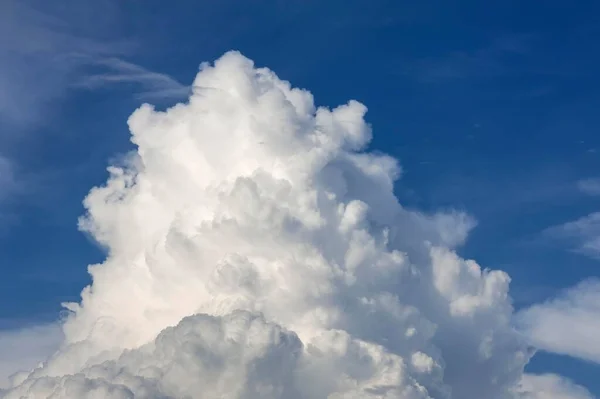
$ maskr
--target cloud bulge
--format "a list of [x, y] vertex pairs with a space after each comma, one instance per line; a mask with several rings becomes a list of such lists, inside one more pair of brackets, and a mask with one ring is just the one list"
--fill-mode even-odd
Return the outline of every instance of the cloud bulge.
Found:
[[14, 377], [12, 387], [0, 395], [5, 398], [316, 398], [429, 398], [482, 399], [533, 397], [523, 390], [523, 369], [533, 352], [511, 326], [512, 308], [508, 291], [510, 279], [505, 272], [481, 268], [475, 261], [463, 259], [455, 252], [475, 223], [463, 213], [424, 214], [403, 207], [392, 192], [401, 170], [395, 158], [365, 151], [373, 133], [364, 119], [367, 108], [355, 100], [333, 109], [315, 106], [313, 95], [290, 84], [236, 52], [229, 52], [212, 64], [202, 64], [189, 100], [163, 112], [145, 104], [130, 116], [129, 125], [135, 149], [123, 164], [110, 166], [107, 184], [92, 189], [84, 202], [87, 211], [79, 226], [108, 250], [105, 262], [88, 267], [94, 282], [82, 291], [81, 303], [64, 304], [71, 311], [63, 326], [64, 344], [42, 366]]

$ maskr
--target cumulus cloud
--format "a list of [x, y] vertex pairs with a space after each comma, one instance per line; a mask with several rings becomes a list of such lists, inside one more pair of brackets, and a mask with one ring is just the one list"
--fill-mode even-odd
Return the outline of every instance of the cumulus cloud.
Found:
[[536, 305], [519, 312], [515, 320], [520, 329], [536, 347], [550, 352], [567, 355], [594, 362], [600, 363], [600, 306], [600, 280], [590, 279], [565, 291], [558, 297], [550, 300], [545, 303]]
[[569, 380], [554, 374], [545, 374], [539, 375], [525, 374], [520, 386], [520, 390], [524, 395], [524, 399], [594, 399], [591, 393], [583, 387], [576, 384]]
[[79, 226], [108, 250], [105, 262], [88, 267], [94, 282], [82, 291], [81, 302], [65, 304], [70, 313], [63, 326], [65, 339], [60, 349], [41, 366], [17, 376], [3, 398], [288, 398], [370, 398], [501, 399], [522, 397], [522, 372], [532, 353], [524, 339], [511, 327], [512, 308], [508, 294], [509, 278], [505, 272], [481, 268], [475, 261], [461, 258], [456, 251], [475, 223], [467, 216], [458, 212], [426, 214], [403, 208], [392, 191], [401, 169], [394, 158], [364, 151], [373, 133], [364, 119], [367, 108], [354, 100], [335, 108], [315, 107], [311, 93], [291, 86], [266, 68], [259, 68], [237, 52], [229, 52], [211, 65], [203, 63], [188, 101], [161, 112], [146, 104], [130, 115], [129, 125], [135, 149], [124, 162], [110, 167], [106, 185], [92, 189], [84, 202], [87, 211]]

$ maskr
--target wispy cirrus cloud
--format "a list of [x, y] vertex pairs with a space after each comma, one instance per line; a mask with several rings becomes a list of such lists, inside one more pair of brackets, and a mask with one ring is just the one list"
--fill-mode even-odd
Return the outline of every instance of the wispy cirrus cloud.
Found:
[[600, 212], [594, 212], [590, 214], [573, 221], [551, 227], [544, 230], [542, 235], [548, 238], [565, 242], [573, 251], [592, 258], [600, 260]]
[[[541, 233], [541, 238], [545, 240], [549, 240], [563, 243], [570, 251], [599, 260], [600, 260], [600, 211], [596, 211], [573, 220], [551, 226], [545, 229]], [[577, 181], [575, 184], [578, 193], [594, 197], [600, 196], [600, 178], [585, 178]]]
[[100, 22], [101, 18], [88, 29], [82, 29], [78, 22], [82, 17], [75, 2], [67, 2], [66, 7], [55, 7], [48, 10], [46, 5], [39, 1], [25, 1], [7, 0], [0, 3], [0, 35], [5, 39], [0, 41], [0, 79], [3, 89], [0, 93], [0, 121], [3, 128], [0, 132], [2, 136], [36, 126], [57, 104], [57, 100], [62, 98], [69, 87], [69, 80], [79, 72], [81, 66], [72, 55], [84, 54], [88, 57], [99, 57], [111, 54], [124, 54], [126, 45], [96, 34], [90, 31], [101, 31], [107, 23]]
[[600, 364], [600, 302], [600, 279], [590, 279], [564, 291], [557, 297], [540, 304], [535, 305], [521, 311], [515, 316], [515, 322], [518, 328], [530, 341], [536, 347], [545, 351], [570, 356]]
[[[121, 84], [135, 84], [134, 95], [140, 98], [181, 97], [187, 91], [184, 86], [166, 74], [152, 71], [129, 60], [136, 49], [136, 41], [120, 33], [122, 26], [120, 19], [122, 3], [112, 0], [102, 0], [85, 4], [70, 0], [58, 7], [49, 7], [47, 2], [36, 0], [23, 1], [7, 0], [0, 3], [0, 36], [7, 39], [0, 40], [0, 85], [3, 89], [0, 93], [0, 139], [37, 127], [40, 121], [50, 116], [60, 105], [61, 101], [70, 91], [84, 88], [94, 89]], [[90, 72], [100, 69], [100, 73]]]
[[162, 73], [150, 70], [140, 65], [118, 58], [112, 57], [90, 60], [91, 65], [99, 67], [103, 69], [101, 73], [87, 75], [82, 77], [76, 86], [91, 89], [96, 89], [104, 87], [112, 87], [115, 85], [134, 85], [133, 93], [138, 99], [148, 100], [164, 98], [165, 99], [181, 99], [189, 96], [191, 88], [187, 84], [186, 86], [167, 74]]

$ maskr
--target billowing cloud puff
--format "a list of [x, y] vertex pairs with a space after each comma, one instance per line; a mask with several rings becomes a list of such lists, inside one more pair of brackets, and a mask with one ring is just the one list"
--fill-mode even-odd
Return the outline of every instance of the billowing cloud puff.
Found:
[[105, 262], [88, 268], [94, 283], [83, 290], [81, 303], [66, 305], [71, 312], [64, 324], [65, 344], [41, 367], [16, 377], [4, 398], [313, 398], [500, 399], [521, 397], [518, 389], [530, 351], [510, 326], [512, 309], [508, 295], [509, 277], [503, 272], [482, 269], [476, 262], [460, 258], [455, 251], [475, 223], [463, 213], [423, 214], [402, 207], [392, 191], [401, 169], [394, 158], [364, 151], [372, 136], [364, 117], [367, 108], [355, 100], [333, 109], [315, 106], [311, 93], [292, 87], [268, 69], [258, 68], [237, 52], [228, 53], [211, 65], [203, 64], [189, 101], [162, 112], [144, 104], [129, 119], [135, 151], [120, 165], [111, 166], [107, 185], [93, 189], [85, 200], [87, 213], [79, 225], [108, 250]]

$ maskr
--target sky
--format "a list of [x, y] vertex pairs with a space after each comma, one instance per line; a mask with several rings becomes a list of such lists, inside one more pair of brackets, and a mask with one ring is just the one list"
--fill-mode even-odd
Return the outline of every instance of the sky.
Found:
[[[272, 349], [265, 340], [259, 343], [287, 362], [301, 343], [313, 342], [323, 353], [335, 346], [327, 329], [334, 325], [374, 359], [383, 355], [358, 339], [383, 345], [389, 362], [408, 352], [417, 376], [422, 352], [435, 364], [447, 364], [441, 383], [435, 367], [424, 377], [414, 377], [434, 398], [455, 397], [469, 399], [488, 387], [463, 385], [469, 369], [451, 365], [477, 363], [468, 350], [491, 330], [499, 352], [481, 377], [517, 378], [503, 352], [526, 356], [520, 339], [538, 350], [525, 367], [524, 387], [535, 398], [600, 398], [600, 293], [600, 150], [599, 127], [600, 5], [593, 1], [501, 2], [296, 1], [222, 2], [109, 0], [49, 2], [7, 0], [0, 5], [0, 341], [0, 385], [13, 372], [36, 366], [60, 346], [59, 355], [38, 373], [19, 379], [21, 394], [41, 375], [66, 376], [82, 370], [91, 379], [90, 365], [118, 358], [95, 357], [108, 343], [92, 334], [94, 321], [112, 320], [101, 334], [123, 340], [123, 349], [137, 348], [164, 333], [161, 345], [177, 347], [177, 337], [198, 325], [210, 330], [251, 322], [260, 334], [282, 334], [285, 349]], [[342, 222], [331, 240], [359, 246], [344, 229], [361, 229], [362, 205], [347, 205], [356, 197], [368, 205], [377, 262], [389, 257], [379, 244], [380, 225], [389, 223], [396, 238], [390, 240], [421, 270], [427, 293], [413, 293], [401, 283], [393, 289], [378, 281], [353, 289], [325, 285], [325, 276], [285, 269], [291, 294], [287, 310], [278, 306], [282, 293], [258, 294], [241, 284], [234, 289], [221, 281], [202, 295], [205, 275], [193, 268], [190, 246], [203, 255], [220, 248], [229, 255], [245, 251], [231, 244], [248, 238], [240, 232], [204, 232], [204, 244], [181, 240], [208, 211], [248, 222], [237, 199], [258, 196], [250, 237], [268, 235], [259, 226], [291, 236], [290, 241], [255, 244], [274, 259], [291, 252], [313, 266], [314, 259], [294, 246], [312, 236], [275, 223], [282, 211], [311, 226], [309, 189], [338, 191], [337, 172], [347, 180], [347, 193], [336, 196], [354, 222]], [[416, 333], [426, 343], [417, 350], [403, 342], [386, 346], [388, 330], [406, 324], [382, 321], [389, 310], [377, 308], [382, 320], [367, 318], [358, 304], [348, 305], [357, 321], [336, 321], [332, 309], [310, 318], [303, 308], [339, 304], [343, 298], [365, 292], [392, 293], [440, 328], [431, 338], [421, 324]], [[232, 176], [244, 176], [255, 167], [291, 181], [300, 203], [279, 194], [283, 209], [268, 202], [271, 180], [252, 174], [249, 194], [215, 195], [207, 186], [225, 190]], [[311, 169], [325, 160], [291, 156], [315, 150], [297, 137], [314, 121], [330, 136], [316, 139], [328, 152], [332, 172]], [[315, 105], [333, 109], [354, 99], [368, 108], [362, 125], [362, 107], [351, 103], [337, 114], [314, 116], [307, 101], [280, 85], [282, 80], [310, 92]], [[151, 355], [137, 351], [117, 361], [134, 376], [141, 375], [136, 364], [159, 362], [158, 348]], [[134, 271], [141, 253], [165, 266], [153, 271], [154, 287]], [[471, 275], [473, 267], [461, 259], [473, 259], [482, 269], [503, 270], [510, 279], [510, 300], [502, 299], [504, 274]], [[245, 310], [262, 309], [265, 319], [221, 311], [231, 305], [207, 305], [225, 296]], [[90, 345], [78, 358], [96, 359], [76, 370], [62, 367], [80, 340]], [[340, 355], [336, 365], [321, 364], [309, 356], [301, 370], [325, 368], [335, 381], [340, 363], [353, 361]], [[255, 110], [252, 86], [289, 97], [287, 103], [274, 94]], [[355, 385], [373, 393], [389, 375], [375, 374]], [[251, 68], [241, 60], [252, 60], [257, 68], [268, 68], [279, 77], [248, 78]], [[144, 334], [126, 323], [139, 310], [148, 318]], [[81, 301], [82, 289], [93, 281], [87, 267], [93, 264], [94, 287], [79, 308], [60, 304]], [[308, 295], [311, 282], [335, 293], [327, 300]], [[161, 382], [161, 394], [183, 395], [185, 391], [172, 391], [173, 375]], [[420, 397], [417, 388], [398, 379], [404, 397]], [[246, 128], [227, 120], [252, 108]], [[199, 74], [201, 62], [213, 63], [232, 49], [219, 66]], [[315, 240], [313, 250], [323, 254], [339, 250]], [[116, 171], [133, 169], [140, 189]], [[324, 219], [335, 220], [329, 205], [317, 205]], [[230, 358], [239, 347], [224, 347], [215, 357]], [[184, 129], [198, 132], [193, 145], [183, 139]], [[381, 278], [357, 269], [358, 282]], [[177, 233], [167, 231], [165, 217], [178, 221]], [[107, 184], [109, 164], [115, 174], [105, 191], [91, 189]], [[456, 336], [455, 328], [475, 331], [468, 339]], [[361, 331], [358, 320], [374, 323], [372, 331]], [[384, 153], [398, 161], [398, 171], [393, 172]], [[160, 115], [179, 101], [190, 105]], [[312, 176], [316, 186], [303, 187], [305, 174]], [[260, 386], [271, 376], [247, 377]], [[175, 240], [175, 249], [150, 249]], [[237, 260], [226, 263], [236, 270], [247, 270]], [[372, 154], [360, 161], [351, 154], [362, 151]], [[466, 350], [462, 355], [449, 350], [453, 343]], [[234, 99], [218, 93], [227, 89], [239, 94]], [[114, 382], [110, 369], [107, 365], [102, 378]], [[290, 100], [299, 120], [287, 115]], [[284, 141], [269, 126], [291, 135]], [[350, 389], [323, 385], [322, 392]], [[319, 397], [316, 390], [296, 397]], [[187, 319], [200, 309], [208, 315]], [[252, 183], [264, 191], [252, 195]], [[449, 303], [447, 315], [437, 303]], [[260, 137], [253, 125], [269, 132]], [[241, 372], [228, 367], [226, 376]], [[313, 338], [322, 329], [326, 338]], [[153, 103], [157, 111], [140, 106]], [[496, 398], [507, 394], [498, 387]]]

